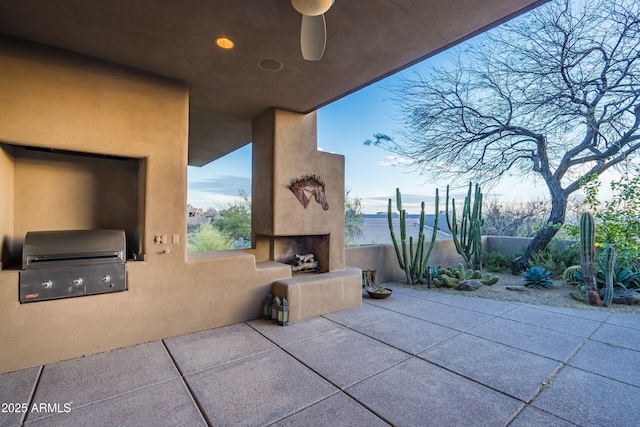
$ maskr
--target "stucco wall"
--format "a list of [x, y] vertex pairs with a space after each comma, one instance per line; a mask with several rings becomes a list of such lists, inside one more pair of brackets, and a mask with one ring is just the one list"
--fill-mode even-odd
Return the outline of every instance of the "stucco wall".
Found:
[[131, 159], [98, 157], [75, 154], [38, 151], [14, 146], [14, 192], [17, 196], [14, 205], [15, 218], [13, 230], [14, 237], [12, 253], [14, 258], [20, 258], [25, 235], [28, 231], [80, 229], [121, 229], [126, 232], [128, 253], [140, 251], [138, 199], [144, 196], [144, 190], [140, 193], [139, 170], [143, 170], [142, 161], [138, 159]]
[[0, 271], [2, 271], [4, 264], [9, 262], [12, 254], [13, 244], [12, 242], [13, 238], [12, 233], [6, 233], [3, 231], [12, 229], [14, 220], [13, 215], [14, 185], [14, 163], [13, 154], [14, 148], [0, 145]]
[[[186, 181], [189, 90], [182, 84], [61, 52], [0, 39], [0, 142], [8, 146], [30, 146], [143, 159], [138, 184], [142, 200], [139, 215], [141, 249], [146, 255], [145, 261], [128, 262], [128, 292], [23, 304], [18, 303], [18, 270], [0, 270], [0, 373], [241, 321], [258, 317], [263, 299], [275, 280], [291, 276], [287, 266], [268, 262], [256, 264], [254, 255], [240, 252], [221, 252], [186, 257]], [[0, 238], [11, 239], [22, 231], [16, 207], [28, 205], [22, 183], [17, 184], [15, 160], [3, 151], [0, 155], [1, 198], [0, 219]], [[168, 234], [170, 243], [165, 246], [153, 244], [153, 234]], [[33, 220], [56, 211], [29, 212]], [[99, 215], [104, 206], [98, 203], [93, 209], [89, 214]], [[61, 198], [64, 189], [49, 188]], [[172, 234], [178, 235], [178, 243], [172, 244]], [[64, 222], [65, 227], [84, 224]]]
[[[329, 235], [329, 252], [327, 266], [320, 266], [328, 271], [339, 271], [345, 269], [344, 248], [344, 156], [317, 151], [317, 118], [315, 112], [304, 115], [272, 108], [253, 121], [253, 184], [252, 189], [254, 212], [252, 216], [253, 230], [259, 241], [269, 240], [278, 236], [296, 236]], [[306, 175], [317, 175], [325, 184], [325, 193], [329, 208], [325, 210], [314, 198], [305, 209], [289, 188], [292, 180]]]
[[505, 236], [483, 236], [483, 250], [486, 252], [490, 252], [495, 251], [504, 254], [512, 254], [525, 249], [529, 244], [532, 238]]
[[[393, 245], [389, 244], [385, 245], [365, 245], [357, 247], [351, 247], [346, 249], [346, 261], [347, 265], [359, 268], [363, 270], [373, 269], [377, 269], [377, 279], [380, 283], [388, 281], [401, 281], [406, 280], [404, 271], [400, 269], [397, 257]], [[440, 265], [447, 266], [455, 266], [464, 260], [456, 251], [452, 240], [437, 240], [427, 265], [434, 266]]]
[[[377, 269], [377, 278], [379, 282], [392, 281], [405, 281], [405, 272], [400, 269], [393, 245], [365, 245], [358, 247], [351, 247], [346, 249], [346, 265], [357, 267], [363, 270]], [[487, 252], [495, 251], [504, 254], [513, 254], [525, 248], [532, 239], [506, 236], [482, 236], [483, 250]], [[464, 260], [456, 251], [453, 240], [437, 240], [428, 263], [431, 266], [441, 265], [446, 266], [455, 266]], [[560, 245], [569, 245], [575, 242], [555, 242]]]

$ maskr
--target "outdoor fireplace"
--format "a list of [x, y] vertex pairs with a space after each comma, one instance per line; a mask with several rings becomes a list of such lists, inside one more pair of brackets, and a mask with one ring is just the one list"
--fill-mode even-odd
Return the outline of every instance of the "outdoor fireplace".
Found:
[[[315, 113], [303, 115], [276, 109], [266, 112], [253, 122], [253, 145], [252, 202], [253, 206], [252, 223], [259, 260], [267, 260], [290, 264], [296, 255], [311, 254], [319, 264], [318, 277], [325, 273], [344, 270], [344, 159], [339, 155], [317, 151], [317, 126]], [[313, 279], [322, 281], [322, 276]]]

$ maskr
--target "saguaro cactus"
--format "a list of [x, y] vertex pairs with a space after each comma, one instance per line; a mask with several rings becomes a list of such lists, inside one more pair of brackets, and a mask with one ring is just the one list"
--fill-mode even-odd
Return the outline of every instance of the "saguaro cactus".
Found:
[[616, 256], [616, 252], [615, 248], [610, 246], [606, 249], [605, 256], [604, 272], [605, 274], [605, 287], [602, 294], [602, 304], [605, 308], [611, 304], [613, 296], [613, 285], [615, 269]]
[[421, 208], [418, 237], [414, 253], [414, 244], [413, 237], [409, 237], [409, 240], [407, 244], [406, 221], [406, 210], [402, 209], [402, 197], [399, 189], [396, 189], [396, 206], [399, 213], [400, 231], [400, 242], [398, 242], [393, 226], [392, 219], [392, 199], [388, 199], [388, 221], [391, 237], [398, 260], [400, 268], [404, 270], [406, 276], [407, 284], [412, 284], [415, 282], [425, 283], [427, 262], [432, 252], [436, 240], [439, 217], [439, 194], [436, 188], [435, 207], [435, 214], [433, 231], [430, 243], [426, 253], [424, 248], [425, 242], [424, 230], [425, 216], [425, 203], [421, 202]]
[[588, 212], [584, 212], [580, 216], [579, 232], [580, 240], [580, 252], [581, 268], [585, 285], [588, 290], [598, 290], [597, 288], [595, 258], [595, 232], [594, 219], [592, 214]]
[[479, 184], [476, 184], [472, 200], [472, 184], [470, 181], [467, 195], [465, 198], [462, 213], [460, 218], [460, 222], [458, 222], [455, 200], [451, 199], [451, 217], [449, 213], [449, 186], [447, 186], [446, 193], [446, 216], [447, 224], [452, 234], [453, 241], [457, 251], [463, 258], [467, 267], [470, 268], [480, 269], [482, 256], [482, 243], [481, 239], [482, 229], [482, 195]]

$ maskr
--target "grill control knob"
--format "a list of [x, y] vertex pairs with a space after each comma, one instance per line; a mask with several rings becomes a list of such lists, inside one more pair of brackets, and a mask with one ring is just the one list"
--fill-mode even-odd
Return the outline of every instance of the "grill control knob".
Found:
[[101, 278], [101, 279], [103, 283], [109, 283], [111, 281], [111, 277], [108, 275], [106, 275]]
[[83, 279], [81, 278], [77, 278], [72, 281], [73, 285], [77, 287], [81, 286], [83, 282]]
[[51, 280], [50, 280], [43, 282], [41, 285], [43, 289], [49, 289], [53, 287], [53, 284]]

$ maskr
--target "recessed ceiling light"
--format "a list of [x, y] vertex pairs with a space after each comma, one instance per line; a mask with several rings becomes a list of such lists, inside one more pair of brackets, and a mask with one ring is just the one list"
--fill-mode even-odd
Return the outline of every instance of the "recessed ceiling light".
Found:
[[230, 39], [226, 37], [218, 37], [215, 41], [217, 46], [223, 49], [232, 49], [235, 45], [235, 43]]
[[263, 70], [272, 72], [276, 72], [282, 70], [284, 66], [282, 62], [280, 60], [267, 58], [268, 59], [263, 59], [258, 62], [258, 66]]

